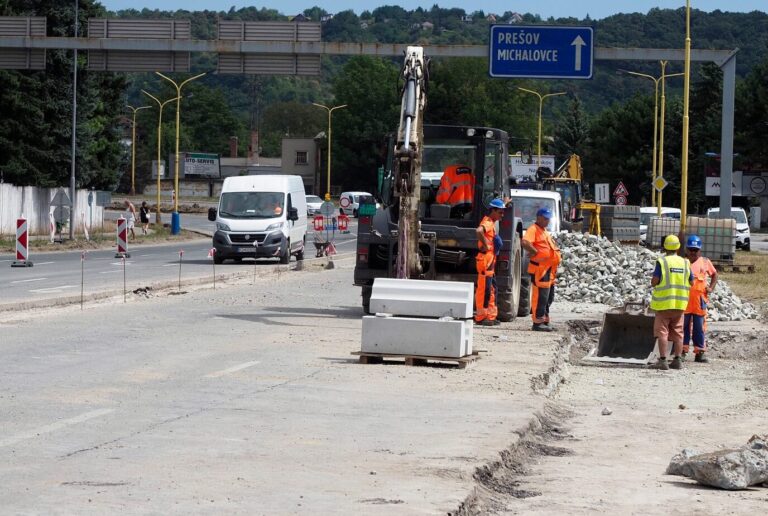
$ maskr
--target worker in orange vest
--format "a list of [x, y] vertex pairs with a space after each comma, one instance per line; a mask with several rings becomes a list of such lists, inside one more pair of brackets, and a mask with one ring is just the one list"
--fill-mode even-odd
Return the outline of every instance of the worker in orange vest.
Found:
[[451, 206], [451, 218], [460, 218], [466, 213], [471, 212], [475, 183], [475, 179], [470, 168], [463, 165], [451, 165], [445, 168], [436, 197], [437, 204], [445, 204]]
[[687, 241], [687, 254], [690, 264], [691, 272], [694, 278], [690, 291], [689, 301], [684, 313], [684, 336], [682, 357], [684, 360], [689, 350], [690, 341], [693, 340], [695, 358], [695, 362], [705, 363], [710, 362], [705, 355], [706, 349], [705, 337], [707, 309], [709, 301], [708, 295], [713, 292], [717, 284], [718, 276], [716, 269], [708, 258], [701, 256], [702, 241], [697, 235], [690, 235]]
[[495, 247], [499, 245], [496, 236], [496, 223], [503, 218], [505, 206], [501, 199], [494, 199], [489, 204], [490, 211], [488, 215], [484, 216], [476, 230], [478, 241], [478, 252], [476, 258], [476, 267], [478, 275], [475, 297], [475, 305], [476, 309], [475, 322], [485, 326], [493, 326], [501, 324], [497, 319], [497, 308], [495, 298], [495, 266], [496, 258]]
[[533, 324], [532, 330], [550, 332], [555, 330], [550, 324], [549, 311], [555, 295], [555, 282], [557, 270], [561, 259], [560, 251], [552, 237], [546, 229], [553, 214], [551, 208], [543, 207], [536, 212], [536, 221], [526, 231], [523, 237], [522, 246], [529, 254], [530, 258], [527, 271], [530, 275], [532, 292], [531, 309]]

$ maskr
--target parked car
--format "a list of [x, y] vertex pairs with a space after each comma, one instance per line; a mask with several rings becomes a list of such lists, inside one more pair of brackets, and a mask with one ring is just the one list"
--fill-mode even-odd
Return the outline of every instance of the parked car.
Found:
[[[360, 201], [360, 196], [373, 196], [369, 193], [360, 191], [352, 191], [348, 192], [343, 192], [339, 199], [340, 213], [357, 217]], [[377, 208], [381, 207], [377, 202]]]
[[320, 212], [320, 208], [324, 201], [318, 196], [314, 195], [306, 195], [307, 213], [309, 215], [314, 215]]
[[[645, 242], [647, 238], [647, 232], [649, 223], [651, 218], [658, 216], [658, 207], [640, 207], [640, 231], [639, 242]], [[661, 217], [666, 218], [670, 218], [680, 220], [681, 214], [681, 210], [677, 208], [663, 207], [661, 209]]]
[[271, 175], [229, 177], [224, 180], [218, 208], [209, 208], [208, 219], [216, 222], [216, 231], [213, 237], [215, 252], [213, 256], [214, 263], [220, 264], [226, 259], [233, 259], [238, 262], [244, 257], [261, 258], [277, 258], [284, 264], [289, 262], [291, 255], [296, 256], [297, 260], [303, 260], [307, 226], [306, 196], [301, 176]]
[[[733, 207], [731, 210], [731, 218], [736, 221], [737, 238], [736, 243], [736, 248], [748, 251], [751, 249], [749, 220], [745, 211], [743, 208]], [[707, 218], [719, 218], [719, 208], [710, 208], [707, 212]]]

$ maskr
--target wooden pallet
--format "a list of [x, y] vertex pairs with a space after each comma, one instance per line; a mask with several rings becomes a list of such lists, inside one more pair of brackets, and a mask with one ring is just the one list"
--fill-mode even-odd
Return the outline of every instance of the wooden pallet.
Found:
[[457, 357], [441, 357], [413, 355], [393, 354], [372, 353], [359, 351], [351, 352], [351, 354], [359, 357], [359, 363], [364, 364], [380, 364], [387, 360], [398, 359], [405, 359], [405, 365], [414, 366], [420, 366], [432, 364], [437, 362], [446, 363], [453, 363], [457, 365], [458, 369], [464, 369], [470, 364], [478, 360], [480, 355], [476, 353], [465, 357], [455, 358]]
[[755, 264], [733, 264], [713, 262], [716, 269], [720, 272], [748, 273], [755, 273]]

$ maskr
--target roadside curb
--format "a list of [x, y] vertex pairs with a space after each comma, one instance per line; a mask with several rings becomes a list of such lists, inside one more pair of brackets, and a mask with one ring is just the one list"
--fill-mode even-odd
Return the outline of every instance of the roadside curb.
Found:
[[[32, 310], [51, 308], [56, 308], [80, 304], [81, 298], [79, 294], [67, 296], [27, 301], [22, 301], [0, 304], [0, 315]], [[150, 289], [159, 293], [165, 291], [169, 294], [178, 290], [179, 284], [178, 280], [169, 280], [149, 283], [138, 287], [135, 286], [125, 292], [132, 294], [141, 289]], [[83, 303], [98, 301], [123, 296], [123, 288], [84, 294], [82, 299]], [[259, 268], [259, 278], [268, 275], [278, 275], [289, 272], [301, 272], [295, 262], [287, 266], [275, 264], [272, 268]], [[221, 273], [216, 275], [217, 282], [248, 279], [253, 277], [253, 271], [241, 270], [233, 273]], [[188, 287], [213, 285], [213, 275], [207, 275], [182, 280], [181, 287]], [[354, 257], [354, 253], [335, 254], [333, 261], [326, 258], [312, 258], [304, 260], [304, 266], [317, 264], [321, 262], [334, 262], [346, 260]]]

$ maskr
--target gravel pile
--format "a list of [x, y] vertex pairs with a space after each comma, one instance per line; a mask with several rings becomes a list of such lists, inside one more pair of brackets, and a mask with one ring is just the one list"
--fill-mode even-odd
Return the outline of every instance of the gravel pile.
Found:
[[[622, 245], [594, 235], [562, 232], [554, 236], [561, 249], [563, 259], [558, 272], [557, 287], [557, 297], [569, 301], [577, 302], [600, 303], [615, 306], [621, 306], [627, 302], [649, 302], [651, 295], [650, 279], [659, 253], [634, 245]], [[757, 318], [758, 313], [753, 305], [743, 302], [735, 295], [724, 281], [720, 280], [715, 291], [710, 297], [709, 319], [713, 321], [730, 321]]]

